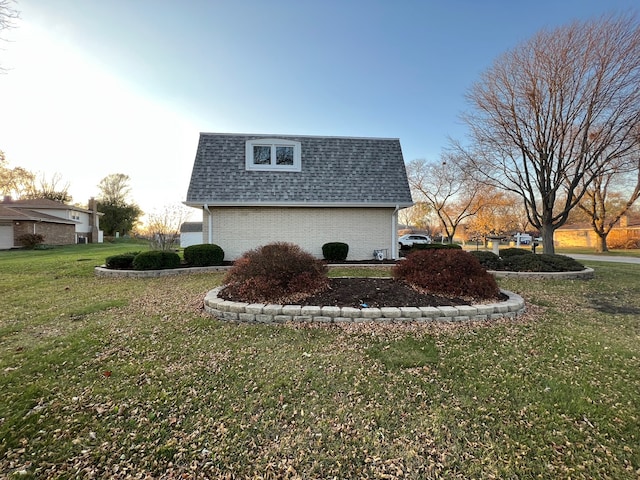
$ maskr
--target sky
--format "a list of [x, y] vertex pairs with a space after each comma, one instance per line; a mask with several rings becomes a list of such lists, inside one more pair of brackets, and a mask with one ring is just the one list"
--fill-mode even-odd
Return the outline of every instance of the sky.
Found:
[[[415, 159], [437, 160], [453, 139], [464, 141], [466, 133], [459, 115], [470, 107], [464, 95], [497, 58], [544, 29], [610, 14], [640, 13], [639, 0], [385, 0], [55, 0], [17, 0], [20, 18], [13, 29], [0, 32], [7, 41], [0, 43], [0, 65], [8, 71], [0, 76], [0, 150], [4, 151], [10, 167], [20, 166], [49, 179], [57, 174], [77, 204], [99, 195], [98, 183], [109, 174], [120, 173], [130, 176], [131, 200], [147, 214], [158, 213], [185, 200], [200, 132], [277, 134], [399, 138], [406, 163]], [[199, 220], [200, 213], [194, 210], [191, 220]]]

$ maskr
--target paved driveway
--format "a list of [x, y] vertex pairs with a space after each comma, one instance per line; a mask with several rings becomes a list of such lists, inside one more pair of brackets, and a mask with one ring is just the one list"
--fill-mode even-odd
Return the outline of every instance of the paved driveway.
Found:
[[565, 254], [579, 261], [597, 261], [617, 263], [621, 263], [640, 264], [640, 257], [621, 256], [617, 256], [589, 254]]

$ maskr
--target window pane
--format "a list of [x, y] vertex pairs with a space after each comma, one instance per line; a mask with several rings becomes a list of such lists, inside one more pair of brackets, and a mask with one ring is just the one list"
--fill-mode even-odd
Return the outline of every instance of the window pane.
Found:
[[276, 165], [293, 165], [294, 161], [294, 151], [293, 147], [289, 146], [276, 146]]
[[271, 146], [253, 146], [253, 163], [257, 165], [269, 165], [271, 162]]

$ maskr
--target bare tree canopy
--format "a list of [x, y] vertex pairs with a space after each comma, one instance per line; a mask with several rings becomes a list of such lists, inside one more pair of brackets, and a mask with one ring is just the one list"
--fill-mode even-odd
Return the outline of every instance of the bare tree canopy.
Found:
[[0, 150], [0, 195], [16, 198], [21, 198], [29, 189], [35, 180], [35, 175], [32, 173], [21, 167], [9, 168], [4, 152]]
[[556, 229], [565, 223], [570, 211], [579, 203], [595, 177], [606, 171], [613, 160], [637, 153], [639, 146], [634, 131], [640, 120], [640, 28], [634, 15], [604, 17], [587, 22], [578, 22], [550, 31], [542, 31], [526, 42], [499, 58], [481, 77], [467, 95], [473, 109], [462, 118], [470, 129], [471, 145], [465, 149], [469, 170], [482, 177], [484, 181], [518, 194], [524, 202], [530, 223], [541, 231], [545, 252], [554, 253], [553, 235]]
[[423, 202], [437, 217], [449, 242], [452, 242], [457, 228], [464, 220], [476, 214], [482, 206], [476, 201], [481, 188], [471, 176], [465, 174], [456, 158], [452, 156], [444, 156], [442, 160], [437, 162], [429, 162], [425, 160], [414, 160], [407, 165], [408, 180], [414, 197], [419, 202]]
[[624, 158], [613, 161], [608, 169], [595, 177], [593, 181], [586, 189], [585, 194], [577, 206], [585, 214], [593, 230], [599, 238], [599, 242], [596, 246], [596, 250], [600, 252], [608, 251], [607, 240], [608, 235], [621, 218], [628, 212], [640, 196], [640, 155], [628, 158]]
[[98, 185], [99, 193], [98, 198], [99, 202], [103, 204], [115, 206], [126, 206], [131, 189], [129, 184], [130, 180], [130, 176], [120, 173], [111, 174], [103, 178]]
[[37, 179], [35, 175], [31, 177], [29, 182], [26, 187], [25, 191], [22, 193], [21, 198], [28, 199], [35, 199], [44, 198], [63, 203], [69, 203], [73, 200], [68, 191], [70, 186], [68, 182], [64, 185], [60, 185], [62, 178], [61, 174], [55, 172], [49, 180], [43, 173]]
[[[19, 18], [19, 12], [14, 8], [15, 2], [14, 0], [0, 0], [0, 40], [4, 40], [4, 37], [2, 35], [2, 31], [14, 27], [14, 21]], [[3, 73], [5, 70], [0, 65], [0, 73]]]

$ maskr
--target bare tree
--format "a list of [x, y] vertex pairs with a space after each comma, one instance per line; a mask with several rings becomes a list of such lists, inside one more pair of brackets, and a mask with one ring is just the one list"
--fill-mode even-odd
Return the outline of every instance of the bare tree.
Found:
[[43, 174], [36, 178], [36, 176], [32, 175], [21, 197], [27, 199], [45, 198], [63, 203], [69, 203], [72, 201], [72, 197], [68, 192], [70, 186], [68, 182], [63, 185], [58, 184], [63, 180], [61, 174], [56, 173], [49, 179]]
[[432, 211], [428, 204], [422, 201], [418, 201], [413, 206], [400, 210], [399, 215], [399, 221], [408, 227], [413, 227], [422, 231], [424, 231], [431, 236], [433, 232], [433, 219]]
[[606, 17], [583, 23], [578, 22], [550, 31], [543, 31], [498, 59], [472, 88], [467, 96], [473, 109], [463, 117], [470, 130], [471, 145], [467, 148], [458, 147], [467, 154], [468, 169], [486, 182], [516, 193], [524, 202], [529, 222], [541, 232], [545, 253], [555, 252], [553, 238], [555, 230], [566, 222], [570, 211], [579, 203], [596, 177], [607, 171], [614, 160], [626, 156], [638, 148], [633, 133], [640, 119], [640, 28], [634, 15], [625, 15], [618, 17]]
[[171, 250], [179, 245], [180, 233], [180, 228], [182, 224], [188, 217], [192, 210], [181, 205], [177, 206], [169, 205], [160, 210], [149, 215], [146, 230], [151, 242], [151, 248], [159, 250]]
[[607, 238], [613, 227], [617, 224], [621, 217], [625, 215], [640, 196], [640, 155], [632, 158], [622, 158], [611, 162], [610, 168], [595, 177], [593, 181], [587, 188], [584, 196], [578, 204], [579, 209], [586, 215], [594, 231], [598, 235], [599, 241], [596, 247], [596, 251], [603, 252], [608, 251]]
[[[0, 0], [0, 36], [2, 31], [9, 29], [14, 27], [14, 21], [19, 18], [19, 12], [14, 8], [15, 0]], [[4, 73], [6, 70], [0, 66], [0, 73]], [[1, 35], [0, 38], [0, 42], [5, 40]]]
[[100, 203], [112, 206], [121, 207], [126, 206], [131, 189], [129, 184], [130, 180], [130, 176], [121, 173], [111, 174], [103, 178], [98, 185], [99, 192], [98, 199]]
[[21, 167], [17, 167], [9, 168], [4, 152], [0, 150], [0, 195], [5, 196], [9, 196], [15, 198], [19, 198], [25, 193], [26, 193], [30, 185], [34, 182], [35, 178], [33, 173]]
[[424, 202], [437, 217], [449, 242], [452, 242], [457, 228], [465, 219], [476, 214], [481, 207], [476, 201], [480, 186], [460, 168], [459, 164], [453, 156], [445, 156], [440, 162], [429, 162], [425, 160], [413, 160], [407, 166], [407, 172], [409, 183], [415, 197], [420, 202]]

